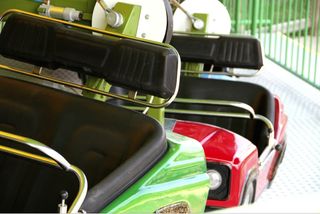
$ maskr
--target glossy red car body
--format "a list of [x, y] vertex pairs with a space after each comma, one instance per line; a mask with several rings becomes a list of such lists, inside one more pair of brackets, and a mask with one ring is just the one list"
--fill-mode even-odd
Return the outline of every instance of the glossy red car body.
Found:
[[229, 195], [226, 200], [207, 200], [207, 206], [214, 207], [229, 207], [241, 205], [241, 202], [246, 182], [250, 174], [254, 172], [255, 178], [255, 188], [254, 199], [258, 198], [265, 188], [266, 188], [273, 177], [281, 158], [281, 153], [284, 153], [286, 145], [285, 138], [285, 130], [287, 122], [287, 117], [283, 111], [283, 106], [278, 97], [274, 97], [275, 105], [274, 145], [264, 162], [260, 162], [257, 149], [255, 145], [243, 137], [239, 135], [222, 128], [211, 125], [195, 122], [177, 120], [172, 128], [173, 132], [196, 139], [202, 144], [206, 156], [207, 162], [212, 162], [226, 165], [230, 167], [230, 176]]

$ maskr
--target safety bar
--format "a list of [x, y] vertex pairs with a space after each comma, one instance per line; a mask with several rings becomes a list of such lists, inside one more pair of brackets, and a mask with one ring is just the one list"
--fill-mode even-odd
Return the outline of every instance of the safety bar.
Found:
[[51, 158], [49, 158], [39, 155], [34, 154], [2, 145], [0, 145], [0, 151], [1, 151], [18, 156], [32, 160], [37, 161], [42, 163], [60, 168], [65, 171], [74, 173], [77, 177], [79, 182], [79, 189], [76, 197], [74, 201], [70, 207], [67, 213], [78, 213], [81, 206], [86, 196], [88, 187], [87, 180], [85, 175], [83, 171], [77, 167], [72, 165], [60, 154], [49, 147], [35, 140], [25, 137], [2, 131], [0, 131], [0, 138], [6, 139], [18, 143], [31, 147], [43, 153]]
[[203, 105], [222, 106], [227, 106], [240, 109], [245, 111], [248, 113], [238, 112], [239, 113], [233, 112], [219, 112], [211, 111], [199, 110], [179, 109], [175, 109], [169, 108], [171, 107], [165, 109], [165, 112], [172, 113], [185, 114], [189, 114], [213, 116], [226, 117], [231, 117], [249, 119], [255, 119], [263, 121], [267, 127], [269, 131], [269, 133], [273, 133], [274, 131], [273, 125], [271, 121], [267, 118], [261, 115], [255, 114], [255, 112], [253, 108], [247, 104], [240, 102], [229, 101], [223, 100], [211, 100], [207, 99], [207, 100], [194, 99], [180, 98], [176, 98], [175, 103], [179, 103], [192, 104], [194, 105], [199, 104]]
[[274, 128], [272, 123], [267, 117], [255, 113], [254, 109], [250, 106], [244, 103], [231, 101], [211, 100], [200, 100], [194, 99], [176, 98], [175, 102], [179, 103], [194, 104], [199, 104], [217, 106], [225, 106], [234, 107], [246, 111], [246, 113], [242, 112], [220, 112], [204, 110], [199, 110], [179, 109], [167, 108], [165, 110], [166, 113], [183, 114], [192, 115], [209, 116], [220, 117], [235, 118], [250, 119], [262, 121], [268, 129], [268, 145], [266, 149], [262, 153], [259, 158], [259, 164], [263, 164], [267, 159], [270, 153], [274, 148], [275, 144], [274, 137]]
[[[161, 108], [167, 106], [173, 101], [177, 94], [179, 86], [181, 61], [178, 52], [170, 45], [133, 37], [102, 30], [78, 24], [55, 19], [34, 14], [18, 10], [8, 10], [0, 17], [0, 21], [2, 21], [10, 15], [17, 14], [22, 14], [51, 24], [62, 24], [98, 33], [109, 36], [108, 38], [94, 36], [96, 40], [103, 41], [107, 40], [108, 43], [117, 43], [110, 51], [115, 54], [126, 54], [126, 47], [129, 46], [131, 50], [141, 52], [143, 56], [141, 57], [136, 56], [132, 58], [132, 64], [135, 57], [141, 58], [138, 65], [143, 67], [138, 71], [139, 75], [129, 75], [137, 81], [129, 81], [126, 76], [121, 73], [117, 74], [120, 68], [112, 74], [113, 70], [105, 74], [104, 68], [98, 70], [99, 76], [114, 84], [128, 88], [135, 94], [139, 91], [145, 94], [153, 95], [162, 98], [166, 98], [160, 103], [150, 103], [139, 100], [137, 100], [136, 96], [121, 96], [108, 92], [92, 89], [86, 86], [79, 85], [62, 81], [49, 77], [44, 77], [39, 74], [34, 75], [27, 71], [4, 65], [1, 65], [1, 68], [14, 72], [38, 78], [39, 79], [46, 80], [95, 93], [109, 97], [123, 100], [153, 108]], [[79, 72], [79, 68], [87, 74], [94, 75], [95, 64], [93, 68], [84, 66], [79, 66], [67, 60], [63, 60], [62, 67], [73, 68], [77, 67]], [[38, 59], [34, 59], [34, 64], [41, 67], [42, 64], [54, 67], [61, 64], [47, 61], [47, 57], [44, 57], [40, 63]], [[152, 60], [144, 61], [142, 60], [145, 58], [143, 54], [150, 56], [153, 60], [157, 56], [154, 66], [149, 66]], [[118, 56], [114, 60], [110, 60], [111, 66], [112, 68], [116, 67]], [[146, 65], [158, 72], [148, 73], [152, 71], [146, 70]], [[80, 37], [84, 37], [85, 33], [79, 32]], [[66, 34], [78, 32], [72, 30]], [[136, 50], [137, 47], [141, 47], [141, 50]], [[14, 58], [20, 60], [21, 56]], [[152, 77], [152, 81], [150, 83], [150, 74]], [[59, 60], [59, 56], [53, 56], [55, 57]], [[110, 36], [114, 39], [110, 41]], [[163, 66], [163, 70], [158, 68]], [[68, 29], [64, 29], [63, 31], [68, 31]], [[148, 54], [150, 50], [152, 54]], [[7, 51], [4, 56], [9, 53]], [[126, 68], [130, 70], [130, 66]], [[145, 77], [145, 79], [143, 75], [149, 75]]]

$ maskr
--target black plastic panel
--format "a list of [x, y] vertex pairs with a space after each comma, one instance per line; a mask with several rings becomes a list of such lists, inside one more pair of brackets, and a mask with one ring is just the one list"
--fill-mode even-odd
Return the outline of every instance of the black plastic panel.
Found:
[[172, 96], [176, 88], [178, 57], [174, 50], [160, 46], [133, 40], [97, 36], [66, 27], [62, 24], [52, 22], [20, 14], [14, 14], [9, 17], [0, 36], [0, 54], [6, 57], [53, 69], [60, 68], [65, 68], [85, 74], [103, 78], [112, 84], [134, 90], [164, 98], [168, 98]]
[[174, 35], [172, 39], [171, 43], [178, 51], [181, 57], [182, 61], [187, 62], [191, 62], [211, 64], [215, 66], [224, 67], [238, 68], [259, 69], [263, 66], [263, 59], [260, 42], [255, 38], [250, 37], [230, 36], [220, 36], [217, 38], [202, 37], [198, 36]]

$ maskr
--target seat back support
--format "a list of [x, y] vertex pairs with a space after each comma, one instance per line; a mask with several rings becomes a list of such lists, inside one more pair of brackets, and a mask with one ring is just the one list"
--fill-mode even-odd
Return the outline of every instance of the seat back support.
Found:
[[180, 55], [183, 62], [188, 62], [203, 63], [212, 65], [220, 67], [241, 68], [250, 69], [255, 69], [259, 70], [263, 65], [263, 57], [259, 40], [253, 37], [233, 36], [218, 35], [210, 37], [210, 36], [198, 36], [186, 34], [177, 34], [172, 37], [171, 43], [178, 51]]
[[[144, 41], [143, 40], [110, 33], [71, 23], [67, 23], [70, 27], [65, 26], [64, 21], [29, 14], [25, 12], [18, 11], [13, 13], [8, 13], [4, 16], [8, 18], [0, 36], [0, 54], [6, 57], [22, 61], [42, 67], [46, 67], [51, 69], [64, 68], [84, 74], [102, 78], [113, 85], [120, 86], [132, 91], [137, 91], [145, 94], [152, 95], [172, 101], [177, 92], [179, 81], [180, 61], [179, 56], [175, 49], [166, 44]], [[81, 32], [74, 27], [88, 29], [109, 35], [108, 37], [104, 37], [93, 35], [89, 32]]]

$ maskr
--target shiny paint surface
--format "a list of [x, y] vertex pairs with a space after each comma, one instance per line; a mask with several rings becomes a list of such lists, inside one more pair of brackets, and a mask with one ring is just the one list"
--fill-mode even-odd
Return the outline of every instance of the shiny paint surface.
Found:
[[169, 145], [168, 151], [160, 161], [138, 181], [109, 205], [101, 212], [120, 213], [151, 213], [162, 207], [179, 202], [185, 202], [190, 205], [191, 213], [202, 213], [204, 210], [209, 188], [209, 181], [206, 172], [206, 164], [202, 147], [198, 142], [190, 138], [186, 137], [167, 131], [167, 137]]
[[173, 127], [174, 132], [196, 139], [202, 144], [206, 155], [207, 162], [210, 162], [224, 164], [230, 167], [231, 171], [230, 184], [230, 193], [228, 199], [223, 201], [217, 200], [208, 200], [206, 205], [217, 207], [226, 207], [237, 206], [241, 198], [242, 190], [246, 180], [246, 174], [253, 168], [257, 167], [258, 159], [258, 154], [255, 146], [249, 141], [241, 136], [227, 130], [215, 126], [202, 123], [187, 121], [180, 121], [178, 119]]
[[[280, 156], [280, 152], [275, 149], [272, 149], [267, 158], [263, 163], [259, 163], [258, 153], [255, 145], [246, 139], [232, 132], [226, 130], [222, 128], [206, 124], [188, 121], [181, 121], [177, 120], [172, 128], [173, 132], [198, 140], [204, 148], [207, 162], [229, 165], [231, 172], [229, 198], [226, 200], [208, 200], [206, 205], [214, 207], [225, 207], [238, 206], [241, 202], [242, 196], [247, 179], [251, 172], [256, 172], [256, 178], [255, 200], [259, 197], [270, 181], [278, 160]], [[274, 148], [277, 144], [281, 144], [284, 148], [286, 142], [284, 140], [287, 121], [287, 117], [284, 113], [283, 106], [278, 97], [275, 97], [275, 123], [274, 125], [275, 131]]]

